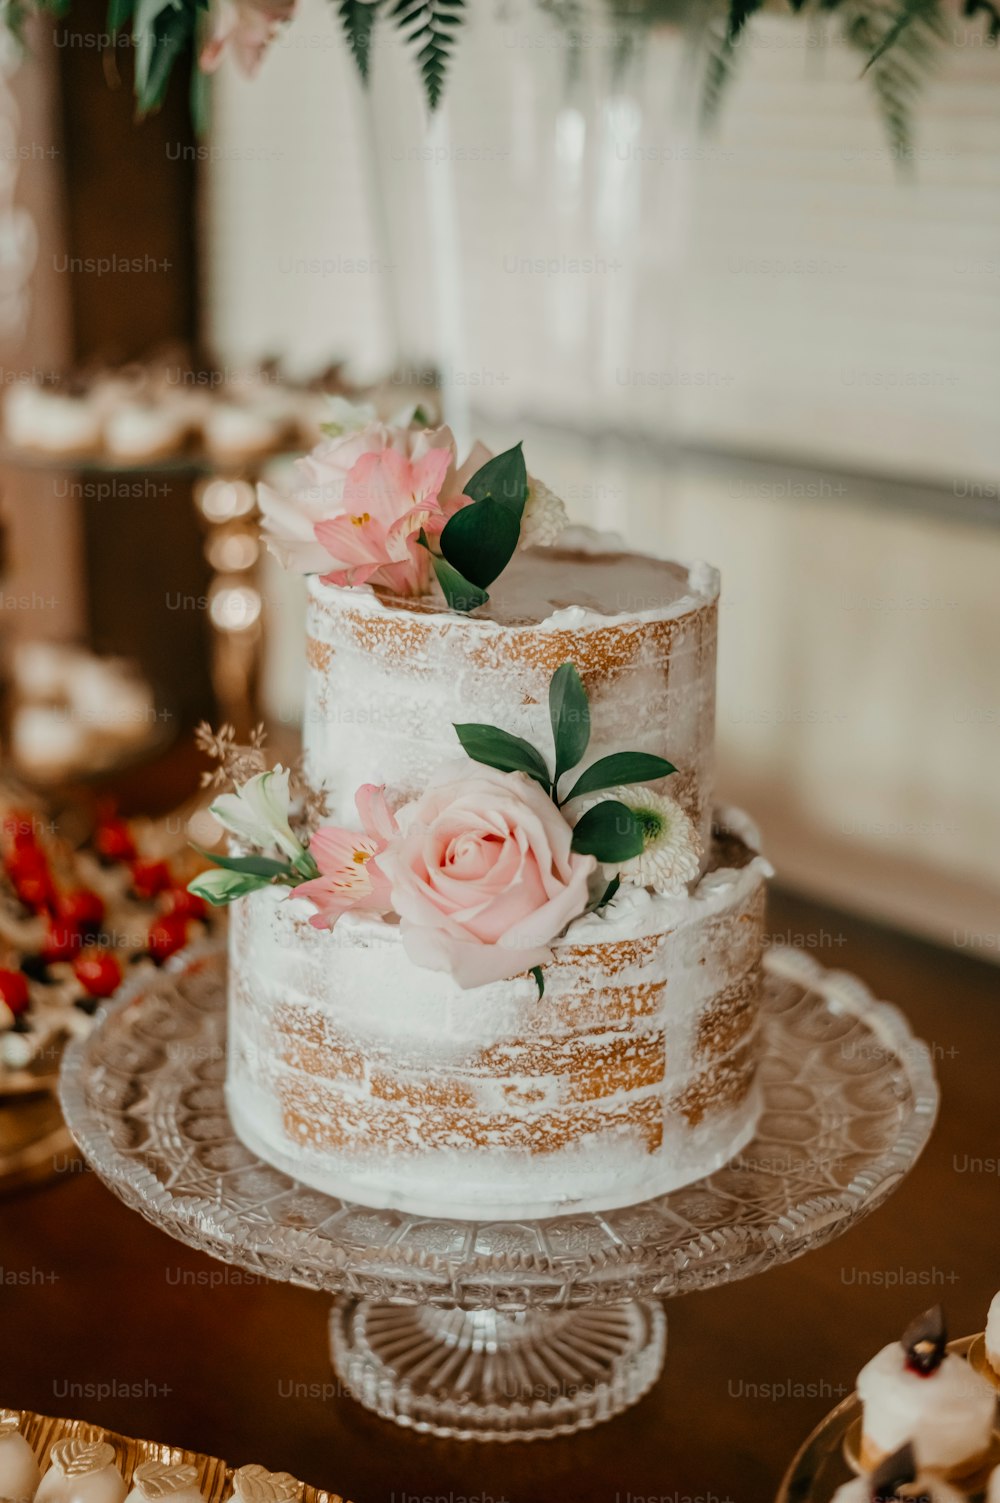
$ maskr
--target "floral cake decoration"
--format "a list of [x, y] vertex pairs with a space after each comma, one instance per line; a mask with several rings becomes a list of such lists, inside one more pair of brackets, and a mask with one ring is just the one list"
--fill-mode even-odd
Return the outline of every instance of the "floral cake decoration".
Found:
[[467, 613], [489, 601], [488, 589], [520, 548], [553, 544], [568, 522], [565, 506], [543, 483], [528, 477], [521, 444], [495, 457], [479, 442], [460, 465], [453, 433], [447, 426], [431, 427], [419, 407], [386, 424], [377, 419], [373, 408], [333, 398], [332, 421], [324, 426], [325, 439], [295, 466], [295, 483], [287, 495], [262, 482], [258, 489], [264, 537], [283, 565], [342, 587], [370, 586], [404, 598], [427, 595], [434, 577], [450, 608]]
[[483, 724], [456, 724], [457, 739], [471, 761], [443, 769], [420, 795], [395, 808], [386, 788], [366, 784], [357, 791], [358, 830], [321, 825], [310, 835], [296, 831], [289, 771], [279, 766], [252, 772], [210, 807], [240, 849], [228, 856], [202, 852], [215, 865], [191, 881], [190, 892], [221, 906], [265, 886], [280, 886], [313, 903], [312, 926], [332, 930], [345, 913], [367, 912], [399, 923], [402, 942], [413, 964], [448, 973], [465, 989], [531, 973], [541, 994], [553, 943], [575, 919], [610, 905], [622, 884], [680, 896], [699, 873], [700, 841], [691, 819], [675, 800], [649, 786], [677, 770], [667, 759], [645, 752], [617, 751], [580, 769], [591, 739], [590, 705], [576, 665], [566, 661], [549, 682], [552, 756], [501, 728]]

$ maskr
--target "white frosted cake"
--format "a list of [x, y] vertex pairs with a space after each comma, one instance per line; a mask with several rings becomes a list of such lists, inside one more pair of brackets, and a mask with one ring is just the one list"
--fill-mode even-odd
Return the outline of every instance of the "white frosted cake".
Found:
[[[277, 850], [286, 870], [270, 877], [234, 859], [195, 886], [216, 902], [232, 899], [228, 1104], [238, 1135], [261, 1156], [309, 1185], [353, 1201], [440, 1216], [515, 1218], [628, 1205], [703, 1176], [725, 1164], [752, 1136], [759, 1108], [755, 1083], [766, 864], [742, 815], [711, 815], [718, 574], [708, 566], [665, 563], [566, 531], [555, 546], [521, 547], [473, 610], [436, 558], [449, 558], [449, 514], [476, 503], [485, 486], [433, 458], [438, 436], [387, 439], [413, 460], [391, 460], [392, 482], [420, 504], [421, 550], [360, 571], [343, 515], [360, 533], [388, 520], [369, 449], [324, 458], [336, 501], [316, 505], [316, 455], [300, 510], [331, 555], [330, 573], [310, 580], [307, 637], [308, 682], [302, 782], [308, 837], [287, 824], [283, 772], [261, 773], [214, 807], [244, 849]], [[299, 520], [263, 497], [266, 521], [287, 551]], [[435, 467], [444, 522], [420, 503], [421, 463]], [[447, 600], [422, 570], [428, 533]], [[525, 522], [545, 491], [530, 481]], [[324, 505], [342, 528], [323, 530]]]

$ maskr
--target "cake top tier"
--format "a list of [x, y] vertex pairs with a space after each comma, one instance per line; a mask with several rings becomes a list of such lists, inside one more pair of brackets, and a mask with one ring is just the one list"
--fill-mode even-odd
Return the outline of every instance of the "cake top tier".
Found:
[[[594, 535], [591, 547], [565, 546], [530, 548], [518, 553], [500, 578], [492, 585], [489, 600], [472, 613], [470, 619], [493, 622], [502, 627], [538, 626], [569, 610], [579, 613], [575, 626], [623, 617], [664, 618], [682, 614], [716, 597], [719, 583], [715, 570], [704, 564], [688, 566], [614, 548], [612, 539]], [[434, 615], [447, 611], [444, 601], [437, 595], [403, 598], [380, 593], [378, 598], [382, 607]], [[340, 593], [337, 586], [317, 586], [317, 597], [331, 599], [326, 590]], [[349, 591], [350, 601], [357, 602], [359, 591]], [[571, 624], [562, 618], [558, 625]]]

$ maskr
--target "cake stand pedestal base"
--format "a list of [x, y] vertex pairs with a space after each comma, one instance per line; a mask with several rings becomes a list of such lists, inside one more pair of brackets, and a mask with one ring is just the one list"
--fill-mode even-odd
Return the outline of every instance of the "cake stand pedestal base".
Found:
[[330, 1337], [334, 1369], [350, 1395], [377, 1415], [417, 1431], [451, 1439], [501, 1442], [567, 1435], [607, 1420], [638, 1401], [652, 1386], [663, 1367], [666, 1345], [666, 1318], [659, 1303], [642, 1301], [570, 1310], [509, 1312], [398, 1305], [338, 1298], [331, 1314]]

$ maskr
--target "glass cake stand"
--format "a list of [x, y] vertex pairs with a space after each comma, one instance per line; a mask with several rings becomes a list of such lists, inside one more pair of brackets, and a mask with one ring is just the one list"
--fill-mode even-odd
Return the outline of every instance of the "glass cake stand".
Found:
[[630, 1208], [531, 1221], [459, 1221], [367, 1208], [308, 1190], [255, 1156], [236, 1138], [225, 1107], [226, 961], [220, 949], [207, 946], [180, 954], [159, 973], [136, 975], [65, 1055], [60, 1090], [66, 1119], [84, 1155], [113, 1192], [160, 1229], [217, 1258], [257, 1274], [336, 1294], [330, 1329], [333, 1364], [346, 1390], [368, 1408], [405, 1426], [451, 1438], [513, 1441], [567, 1434], [609, 1418], [642, 1397], [660, 1373], [667, 1343], [663, 1299], [758, 1273], [832, 1240], [883, 1202], [918, 1159], [933, 1126], [939, 1100], [929, 1053], [894, 1006], [874, 1000], [859, 980], [824, 970], [803, 952], [772, 951], [766, 960], [762, 1117], [753, 1142], [721, 1171], [667, 1195]]

